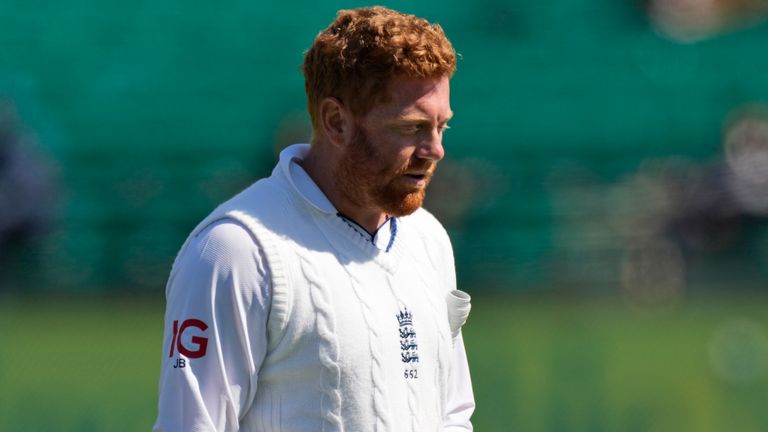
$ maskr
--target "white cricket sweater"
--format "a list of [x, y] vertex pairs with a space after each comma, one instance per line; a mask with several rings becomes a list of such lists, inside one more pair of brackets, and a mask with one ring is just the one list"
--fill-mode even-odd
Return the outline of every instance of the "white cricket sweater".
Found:
[[[437, 221], [423, 209], [397, 220], [397, 235], [388, 252], [379, 249], [339, 215], [329, 202], [306, 197], [291, 171], [295, 160], [306, 152], [306, 146], [294, 146], [281, 153], [281, 161], [271, 177], [260, 181], [218, 208], [194, 230], [175, 263], [167, 290], [166, 332], [158, 419], [155, 430], [278, 431], [406, 431], [471, 430], [472, 392], [456, 406], [456, 381], [469, 379], [459, 331], [468, 313], [468, 299], [456, 295], [452, 253], [447, 235]], [[258, 265], [239, 272], [225, 260], [212, 260], [216, 264], [202, 274], [210, 290], [188, 292], [189, 281], [185, 253], [192, 239], [224, 220], [250, 235], [228, 242], [206, 241], [203, 255], [232, 255], [238, 252], [230, 249], [244, 240], [258, 246], [250, 258]], [[242, 281], [269, 279], [268, 290]], [[268, 314], [257, 313], [262, 304], [269, 303]]]

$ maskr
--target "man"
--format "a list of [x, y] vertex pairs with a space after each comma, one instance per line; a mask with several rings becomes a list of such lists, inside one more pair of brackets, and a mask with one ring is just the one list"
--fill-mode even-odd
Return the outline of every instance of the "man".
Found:
[[287, 147], [270, 177], [259, 181], [217, 209], [194, 230], [177, 257], [168, 284], [157, 431], [469, 431], [474, 402], [460, 329], [469, 311], [469, 296], [455, 289], [454, 263], [449, 238], [440, 224], [420, 206], [438, 161], [443, 157], [442, 136], [452, 115], [449, 102], [449, 81], [455, 69], [456, 54], [440, 27], [418, 18], [380, 7], [340, 11], [335, 21], [317, 37], [305, 57], [303, 69], [313, 130], [312, 144]]

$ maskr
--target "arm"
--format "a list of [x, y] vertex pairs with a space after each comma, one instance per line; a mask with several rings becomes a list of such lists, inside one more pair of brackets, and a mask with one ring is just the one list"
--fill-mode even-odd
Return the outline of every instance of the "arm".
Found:
[[467, 432], [473, 430], [471, 419], [475, 406], [471, 380], [462, 336], [460, 333], [455, 341], [452, 364], [445, 418], [442, 431], [447, 432]]
[[265, 355], [267, 343], [266, 325], [270, 306], [270, 278], [263, 254], [249, 233], [237, 223], [224, 220], [207, 227], [182, 251], [168, 283], [157, 420], [154, 426], [154, 432], [201, 431], [233, 432], [239, 430], [239, 422], [252, 403], [256, 391], [257, 375]]

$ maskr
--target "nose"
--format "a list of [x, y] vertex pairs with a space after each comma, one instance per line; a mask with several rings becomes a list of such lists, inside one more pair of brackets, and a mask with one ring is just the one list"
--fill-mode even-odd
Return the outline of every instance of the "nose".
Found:
[[426, 137], [417, 151], [417, 156], [424, 159], [428, 159], [434, 162], [438, 162], [444, 157], [445, 153], [442, 144], [442, 133], [440, 130], [434, 129], [430, 135]]

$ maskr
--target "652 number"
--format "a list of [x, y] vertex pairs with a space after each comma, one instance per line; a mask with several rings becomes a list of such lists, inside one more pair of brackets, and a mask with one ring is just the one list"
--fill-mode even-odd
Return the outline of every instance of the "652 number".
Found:
[[409, 379], [417, 379], [418, 377], [418, 370], [416, 369], [406, 369], [408, 370], [404, 370], [404, 378]]

